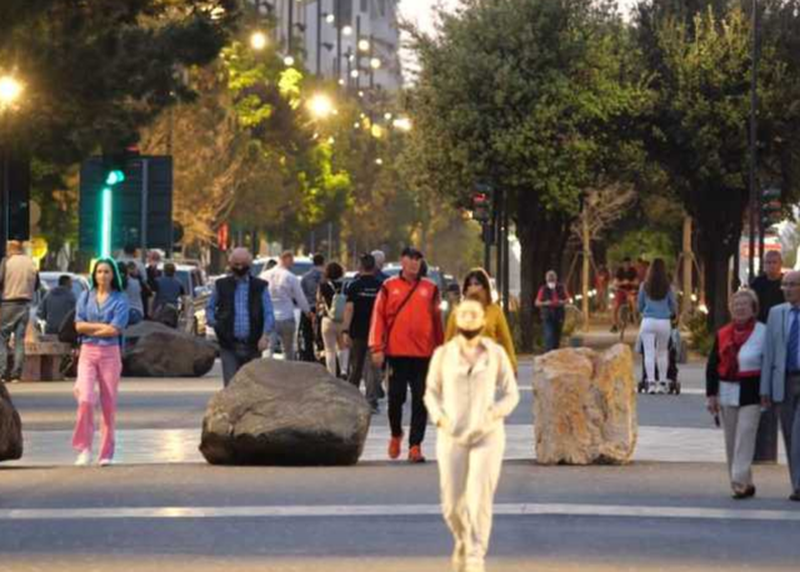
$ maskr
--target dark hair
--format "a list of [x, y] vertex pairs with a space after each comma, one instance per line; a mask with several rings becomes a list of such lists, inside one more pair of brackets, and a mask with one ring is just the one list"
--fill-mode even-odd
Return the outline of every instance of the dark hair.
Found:
[[342, 278], [344, 274], [344, 269], [339, 263], [335, 262], [329, 262], [325, 268], [324, 275], [326, 279], [330, 281], [334, 281], [338, 280]]
[[97, 285], [96, 276], [97, 271], [100, 265], [104, 264], [110, 267], [112, 271], [112, 279], [111, 286], [112, 290], [123, 291], [124, 289], [120, 272], [116, 262], [110, 258], [100, 258], [95, 263], [91, 275], [91, 285], [92, 289], [96, 289]]
[[135, 254], [136, 248], [138, 247], [134, 244], [130, 243], [124, 245], [123, 250], [124, 253], [130, 255]]
[[312, 259], [313, 265], [316, 266], [321, 266], [325, 264], [325, 256], [321, 254], [315, 254]]
[[660, 258], [655, 258], [650, 266], [648, 272], [644, 285], [645, 293], [653, 300], [662, 300], [667, 297], [670, 289], [670, 284], [664, 260]]
[[376, 268], [376, 262], [374, 256], [368, 253], [365, 253], [360, 258], [360, 265], [362, 270], [366, 272], [373, 272]]
[[72, 281], [71, 276], [65, 274], [58, 277], [58, 285], [63, 287], [64, 286], [68, 286], [71, 282]]
[[419, 274], [419, 278], [423, 278], [427, 277], [429, 268], [426, 260], [425, 259], [421, 259]]
[[486, 299], [480, 301], [485, 305], [491, 302], [491, 284], [487, 273], [483, 269], [477, 268], [472, 270], [465, 276], [463, 284], [462, 293], [464, 296], [468, 296], [467, 292], [470, 282], [475, 281], [479, 282], [486, 294]]
[[622, 261], [623, 263], [627, 262], [628, 263], [632, 262], [631, 258], [629, 257], [624, 257]]
[[168, 277], [172, 277], [174, 276], [176, 272], [176, 268], [174, 263], [169, 262], [164, 264], [163, 271], [164, 271], [164, 275]]
[[278, 262], [274, 259], [269, 259], [271, 260], [268, 260], [265, 266], [266, 270], [269, 270], [277, 266]]

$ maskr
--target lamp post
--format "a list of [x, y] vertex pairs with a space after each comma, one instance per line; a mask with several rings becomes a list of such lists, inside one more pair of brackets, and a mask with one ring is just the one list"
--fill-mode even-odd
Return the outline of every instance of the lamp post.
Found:
[[750, 212], [749, 223], [749, 280], [752, 281], [755, 277], [755, 265], [756, 231], [760, 214], [757, 185], [757, 114], [758, 98], [757, 91], [758, 59], [759, 55], [758, 44], [759, 35], [758, 30], [759, 25], [757, 0], [752, 0], [752, 63], [749, 138], [749, 208]]
[[[2, 233], [0, 237], [0, 255], [5, 256], [5, 251], [9, 236], [9, 221], [10, 171], [10, 154], [8, 144], [4, 137], [0, 140], [2, 159]], [[0, 76], [0, 120], [6, 124], [6, 115], [13, 111], [24, 89], [23, 84], [13, 76], [9, 75]], [[9, 130], [4, 129], [6, 136]]]

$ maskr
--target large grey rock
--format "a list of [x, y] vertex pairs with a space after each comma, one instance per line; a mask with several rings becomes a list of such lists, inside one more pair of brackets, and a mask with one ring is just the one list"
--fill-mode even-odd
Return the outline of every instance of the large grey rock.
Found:
[[208, 341], [174, 329], [159, 323], [150, 321], [143, 321], [125, 330], [126, 345], [123, 353], [124, 375], [136, 377], [199, 377], [205, 375], [212, 369], [216, 356], [216, 348]]
[[357, 388], [332, 376], [319, 364], [256, 359], [240, 370], [229, 385], [210, 400], [204, 418], [200, 451], [209, 463], [233, 465], [354, 465], [363, 451], [370, 423], [370, 407]]
[[9, 460], [16, 460], [21, 458], [23, 453], [23, 447], [22, 426], [20, 417], [12, 402], [9, 394], [4, 384], [0, 383], [0, 461]]

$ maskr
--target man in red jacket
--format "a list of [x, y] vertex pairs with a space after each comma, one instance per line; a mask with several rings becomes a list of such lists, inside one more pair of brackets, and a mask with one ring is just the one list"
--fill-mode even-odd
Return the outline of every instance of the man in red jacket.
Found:
[[389, 382], [389, 420], [392, 434], [388, 451], [390, 459], [397, 459], [400, 455], [403, 435], [402, 426], [402, 412], [409, 385], [412, 397], [412, 412], [408, 460], [413, 463], [425, 462], [421, 449], [427, 422], [427, 412], [423, 400], [428, 367], [435, 349], [444, 342], [443, 328], [440, 304], [440, 294], [434, 282], [419, 277], [423, 256], [419, 250], [408, 246], [401, 254], [402, 271], [400, 275], [385, 281], [378, 295], [373, 313], [369, 338], [369, 345], [374, 365], [381, 367], [387, 360], [390, 369]]

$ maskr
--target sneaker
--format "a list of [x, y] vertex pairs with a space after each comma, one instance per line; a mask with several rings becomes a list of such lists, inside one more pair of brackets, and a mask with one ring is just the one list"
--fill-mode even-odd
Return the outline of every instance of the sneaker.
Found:
[[19, 381], [21, 381], [19, 377], [12, 377], [10, 380], [11, 385], [12, 384], [16, 384], [21, 382]]
[[421, 451], [421, 446], [415, 445], [416, 446], [411, 446], [409, 451], [408, 458], [409, 463], [422, 463], [427, 462]]
[[92, 457], [92, 452], [89, 448], [80, 452], [75, 462], [75, 466], [87, 466], [91, 463]]
[[647, 389], [647, 393], [651, 395], [655, 394], [658, 392], [657, 385], [656, 383], [652, 382], [648, 382]]
[[98, 465], [101, 467], [105, 467], [109, 466], [113, 464], [113, 459], [111, 458], [102, 458], [98, 461]]
[[615, 325], [613, 325], [610, 330], [610, 333], [618, 333], [619, 331], [618, 327]]
[[394, 460], [400, 457], [403, 436], [402, 434], [397, 437], [391, 436], [388, 451], [389, 458]]
[[667, 393], [668, 395], [668, 386], [666, 382], [660, 382], [659, 385], [658, 389], [658, 393], [666, 395]]

